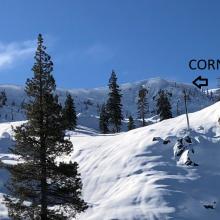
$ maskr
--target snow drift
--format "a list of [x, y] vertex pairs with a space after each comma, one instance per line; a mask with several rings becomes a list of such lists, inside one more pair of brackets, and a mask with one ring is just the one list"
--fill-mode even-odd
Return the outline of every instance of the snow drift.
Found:
[[[60, 160], [75, 160], [79, 163], [83, 184], [83, 196], [89, 205], [89, 209], [77, 218], [81, 220], [154, 220], [158, 219], [163, 220], [167, 219], [190, 220], [218, 220], [220, 217], [220, 192], [219, 188], [220, 184], [220, 164], [219, 160], [220, 156], [220, 126], [218, 122], [220, 115], [220, 102], [199, 111], [189, 114], [191, 131], [187, 131], [186, 119], [184, 115], [142, 128], [118, 134], [102, 135], [91, 129], [80, 127], [74, 132], [68, 132], [74, 147], [74, 152], [68, 157], [60, 158]], [[199, 166], [189, 166], [179, 164], [179, 159], [173, 155], [173, 148], [178, 139], [182, 138], [188, 134], [195, 142], [193, 143], [194, 155], [193, 159], [197, 162]], [[5, 155], [5, 143], [11, 142], [11, 126], [15, 123], [3, 123], [0, 127], [0, 132], [1, 136], [0, 143], [1, 157], [10, 160], [10, 155]], [[0, 210], [0, 216], [5, 216], [8, 212], [2, 204]], [[5, 177], [1, 175], [1, 181], [5, 183]], [[1, 192], [4, 193], [3, 188]]]
[[[219, 141], [220, 127], [217, 120], [220, 116], [220, 103], [217, 103], [201, 111], [189, 114], [191, 129], [190, 133], [186, 130], [186, 124], [185, 115], [132, 131], [116, 135], [98, 135], [93, 132], [90, 134], [84, 134], [80, 133], [72, 136], [71, 139], [75, 147], [71, 159], [79, 162], [84, 184], [84, 193], [85, 199], [89, 202], [90, 207], [85, 214], [81, 215], [79, 219], [97, 220], [106, 219], [116, 219], [125, 220], [141, 219], [145, 220], [158, 219], [162, 220], [171, 218], [180, 220], [185, 219], [193, 220], [198, 219], [211, 219], [216, 220], [220, 218], [220, 208], [219, 204], [220, 192], [219, 188], [220, 180], [220, 165], [219, 161], [220, 153]], [[194, 160], [200, 165], [197, 167], [184, 165], [184, 166], [179, 165], [177, 158], [173, 156], [173, 147], [177, 139], [185, 136], [189, 135], [196, 140], [193, 147], [194, 151]], [[205, 206], [215, 204], [215, 210], [205, 208]], [[164, 139], [170, 140], [169, 144], [164, 144]], [[161, 140], [153, 141], [156, 136], [161, 138]]]

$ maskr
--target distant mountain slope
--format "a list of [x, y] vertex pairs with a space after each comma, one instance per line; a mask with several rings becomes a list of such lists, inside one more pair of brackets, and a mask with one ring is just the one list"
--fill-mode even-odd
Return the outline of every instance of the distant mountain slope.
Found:
[[[160, 78], [155, 78], [153, 79], [145, 80], [133, 83], [122, 84], [121, 88], [123, 96], [122, 100], [123, 106], [124, 116], [126, 117], [130, 115], [137, 116], [137, 105], [136, 107], [138, 91], [140, 87], [143, 86], [149, 90], [148, 98], [150, 114], [149, 117], [150, 117], [156, 114], [156, 110], [155, 106], [156, 102], [156, 95], [160, 89], [164, 89], [171, 95], [170, 99], [172, 107], [173, 115], [176, 115], [178, 107], [179, 114], [184, 113], [183, 97], [182, 90], [186, 88], [189, 93], [189, 99], [188, 104], [189, 112], [193, 112], [201, 109], [213, 103], [208, 97], [194, 86], [192, 85], [168, 81]], [[80, 124], [90, 127], [93, 125], [93, 128], [97, 129], [97, 115], [99, 115], [99, 111], [100, 105], [106, 101], [108, 92], [108, 87], [101, 87], [103, 88], [85, 89], [57, 89], [57, 93], [59, 97], [60, 102], [63, 103], [65, 99], [66, 93], [68, 92], [74, 97], [79, 118]], [[0, 85], [0, 91], [5, 90], [8, 99], [7, 106], [0, 108], [0, 121], [7, 121], [20, 120], [24, 119], [24, 112], [20, 109], [22, 104], [28, 100], [24, 92], [24, 87], [12, 85]]]

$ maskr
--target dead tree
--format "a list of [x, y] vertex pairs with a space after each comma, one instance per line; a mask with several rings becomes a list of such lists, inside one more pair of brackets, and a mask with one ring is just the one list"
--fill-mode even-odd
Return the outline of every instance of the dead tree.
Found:
[[188, 114], [187, 101], [189, 98], [189, 94], [186, 90], [185, 88], [183, 91], [184, 103], [185, 107], [185, 111], [187, 122], [187, 126], [188, 130], [190, 130], [189, 119]]

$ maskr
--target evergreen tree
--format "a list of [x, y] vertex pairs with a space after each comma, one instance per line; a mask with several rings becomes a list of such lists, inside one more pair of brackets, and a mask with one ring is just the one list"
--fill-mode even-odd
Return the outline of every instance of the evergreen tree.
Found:
[[138, 115], [140, 119], [141, 117], [142, 121], [142, 126], [145, 126], [145, 117], [148, 112], [149, 112], [148, 108], [147, 97], [146, 97], [148, 93], [148, 90], [146, 88], [142, 87], [143, 88], [140, 88], [138, 96]]
[[64, 124], [66, 128], [66, 129], [70, 130], [74, 130], [76, 128], [77, 122], [76, 110], [75, 109], [74, 101], [70, 94], [68, 94], [66, 98], [66, 99], [63, 111], [63, 116]]
[[212, 90], [210, 93], [210, 100], [213, 101], [214, 101], [214, 98]]
[[106, 109], [106, 105], [104, 103], [101, 107], [99, 122], [99, 126], [100, 130], [101, 133], [105, 134], [109, 132], [108, 127], [108, 119], [109, 121], [108, 117], [108, 114]]
[[134, 129], [135, 129], [135, 124], [132, 116], [129, 116], [128, 129], [128, 131]]
[[109, 121], [113, 128], [112, 131], [115, 132], [120, 132], [120, 130], [122, 122], [121, 122], [123, 118], [122, 111], [122, 107], [121, 100], [122, 96], [120, 92], [122, 91], [119, 89], [119, 85], [117, 83], [117, 79], [116, 75], [114, 71], [112, 71], [111, 78], [110, 76], [108, 87], [109, 85], [109, 92], [107, 104], [107, 109], [109, 117]]
[[5, 91], [1, 91], [0, 94], [0, 105], [1, 107], [5, 105], [6, 105], [7, 99], [6, 92]]
[[176, 108], [176, 116], [179, 116], [180, 114], [179, 105], [180, 101], [178, 100], [177, 99]]
[[160, 117], [160, 119], [161, 121], [167, 119], [172, 118], [171, 106], [169, 100], [168, 95], [164, 90], [160, 90], [158, 93], [157, 104], [156, 103], [157, 109], [157, 113]]
[[25, 106], [28, 121], [20, 126], [14, 129], [16, 142], [14, 148], [10, 152], [20, 157], [21, 162], [14, 165], [5, 165], [10, 173], [10, 179], [7, 186], [9, 194], [5, 196], [5, 202], [8, 209], [9, 217], [16, 220], [64, 220], [75, 216], [77, 212], [82, 212], [88, 207], [81, 197], [81, 191], [82, 185], [80, 175], [78, 172], [78, 165], [76, 162], [67, 164], [62, 162], [58, 163], [55, 159], [63, 154], [67, 154], [72, 151], [73, 147], [71, 142], [65, 138], [65, 131], [62, 120], [62, 108], [58, 101], [58, 97], [54, 95], [56, 86], [55, 81], [52, 75], [53, 65], [49, 55], [46, 52], [46, 48], [43, 44], [43, 38], [39, 33], [38, 40], [38, 45], [35, 57], [35, 62], [32, 69], [34, 73], [33, 78], [27, 80], [25, 89], [30, 101]]

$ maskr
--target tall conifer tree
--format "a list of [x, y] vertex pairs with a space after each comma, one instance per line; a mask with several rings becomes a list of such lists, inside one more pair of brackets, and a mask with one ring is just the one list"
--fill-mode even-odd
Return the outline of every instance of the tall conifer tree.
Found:
[[147, 114], [149, 110], [148, 109], [147, 97], [148, 91], [146, 88], [142, 87], [143, 88], [140, 88], [138, 95], [138, 104], [137, 102], [138, 108], [138, 114], [139, 118], [143, 119], [142, 120], [142, 126], [145, 126], [145, 120], [146, 114]]
[[70, 153], [73, 149], [72, 143], [66, 139], [62, 120], [61, 107], [58, 103], [58, 97], [54, 95], [56, 86], [55, 81], [52, 75], [53, 65], [49, 55], [46, 52], [46, 48], [43, 44], [43, 38], [39, 33], [37, 50], [35, 56], [35, 62], [33, 68], [34, 75], [32, 79], [27, 80], [25, 89], [30, 101], [25, 106], [28, 121], [15, 129], [14, 128], [16, 145], [10, 151], [21, 159], [16, 165], [6, 166], [10, 173], [10, 179], [7, 186], [9, 193], [5, 198], [5, 202], [8, 208], [9, 217], [18, 220], [64, 220], [75, 216], [77, 212], [82, 212], [88, 207], [81, 197], [81, 191], [82, 185], [80, 175], [78, 172], [78, 165], [76, 162], [67, 164], [56, 162], [57, 157]]
[[70, 130], [74, 130], [76, 128], [77, 122], [76, 110], [75, 109], [74, 101], [71, 95], [69, 94], [67, 94], [67, 95], [63, 111], [64, 126], [65, 124], [66, 129]]
[[109, 121], [112, 127], [112, 131], [115, 132], [120, 132], [123, 117], [122, 112], [122, 107], [121, 100], [122, 96], [121, 91], [118, 84], [117, 83], [117, 77], [115, 72], [113, 70], [110, 78], [108, 86], [109, 86], [109, 92], [107, 104], [107, 109], [109, 117]]
[[164, 90], [160, 90], [158, 93], [157, 104], [156, 103], [157, 109], [157, 113], [160, 117], [160, 119], [161, 121], [167, 119], [172, 118], [171, 105], [169, 101], [168, 95]]

